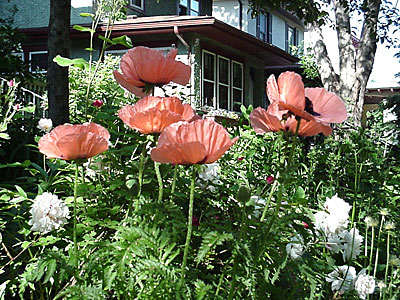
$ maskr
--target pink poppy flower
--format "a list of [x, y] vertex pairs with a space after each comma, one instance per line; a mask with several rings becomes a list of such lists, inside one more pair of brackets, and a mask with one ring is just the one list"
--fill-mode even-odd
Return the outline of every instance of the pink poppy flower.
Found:
[[331, 123], [340, 123], [347, 119], [347, 114], [345, 106], [342, 100], [334, 94], [329, 92], [322, 88], [305, 88], [300, 75], [293, 72], [284, 72], [279, 77], [277, 83], [273, 74], [270, 76], [267, 82], [267, 93], [271, 103], [278, 103], [278, 109], [284, 114], [289, 111], [297, 116], [309, 121], [316, 121], [328, 125]]
[[65, 160], [85, 159], [90, 158], [107, 150], [108, 148], [108, 142], [110, 135], [107, 129], [95, 123], [86, 123], [81, 125], [74, 125], [68, 124], [60, 125], [55, 128], [49, 133], [43, 136], [39, 141], [39, 151], [44, 154], [49, 158], [59, 158]]
[[210, 119], [202, 119], [191, 122], [180, 122], [172, 124], [163, 130], [159, 138], [157, 147], [151, 151], [151, 157], [153, 161], [164, 163], [174, 163], [182, 165], [203, 164], [209, 164], [214, 162], [220, 158], [238, 139], [238, 137], [231, 140], [227, 131], [223, 126]]
[[[260, 107], [254, 109], [250, 115], [250, 122], [255, 132], [259, 134], [263, 134], [269, 132], [276, 132], [282, 130], [287, 132], [289, 131], [295, 134], [298, 122], [294, 115], [287, 117], [286, 119], [278, 116], [281, 113], [276, 113], [277, 110], [271, 109], [269, 108], [274, 106], [271, 104], [267, 110]], [[319, 133], [323, 133], [325, 135], [329, 135], [333, 132], [329, 125], [325, 125], [316, 121], [309, 121], [301, 119], [299, 128], [298, 133], [299, 136], [313, 136]]]
[[273, 176], [269, 176], [266, 178], [266, 182], [269, 184], [272, 184], [274, 181], [274, 177]]
[[132, 93], [140, 97], [144, 96], [150, 92], [154, 86], [161, 86], [170, 82], [174, 82], [185, 86], [189, 82], [190, 76], [190, 66], [175, 60], [178, 50], [175, 48], [171, 49], [168, 54], [164, 55], [162, 51], [140, 46], [129, 50], [126, 54], [124, 54], [121, 60], [120, 66], [122, 74], [117, 71], [114, 71], [114, 76], [118, 83]]
[[180, 121], [191, 121], [197, 117], [192, 107], [188, 104], [183, 104], [177, 97], [166, 97], [164, 98], [160, 97], [148, 96], [141, 99], [134, 105], [127, 105], [118, 111], [118, 115], [125, 124], [134, 129], [135, 129], [144, 134], [156, 133], [160, 133], [168, 126], [173, 123]]

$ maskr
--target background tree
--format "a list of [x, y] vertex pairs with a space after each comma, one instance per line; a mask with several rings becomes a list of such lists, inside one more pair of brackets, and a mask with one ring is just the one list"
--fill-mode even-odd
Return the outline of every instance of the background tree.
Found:
[[[337, 0], [329, 1], [325, 4], [321, 2], [313, 0], [294, 1], [250, 0], [253, 11], [268, 10], [275, 9], [279, 7], [287, 9], [295, 14], [310, 26], [310, 35], [312, 39], [315, 58], [318, 66], [321, 79], [324, 87], [341, 96], [348, 105], [350, 120], [357, 127], [361, 125], [362, 110], [367, 83], [372, 70], [376, 51], [377, 43], [386, 41], [392, 44], [399, 42], [391, 36], [391, 28], [399, 29], [399, 13], [396, 7], [390, 1], [370, 0], [359, 0], [353, 1]], [[333, 10], [334, 18], [332, 24], [336, 31], [338, 37], [339, 71], [336, 73], [333, 67], [331, 58], [329, 57], [320, 25], [328, 23], [330, 9]], [[350, 21], [354, 15], [362, 19], [361, 34], [354, 43], [354, 33]]]
[[54, 57], [58, 55], [65, 57], [69, 57], [69, 44], [71, 0], [50, 0], [50, 14], [48, 40], [48, 58], [47, 81], [47, 87], [49, 103], [49, 116], [52, 120], [55, 126], [69, 122], [69, 91], [68, 68], [59, 66], [57, 63], [53, 62]]

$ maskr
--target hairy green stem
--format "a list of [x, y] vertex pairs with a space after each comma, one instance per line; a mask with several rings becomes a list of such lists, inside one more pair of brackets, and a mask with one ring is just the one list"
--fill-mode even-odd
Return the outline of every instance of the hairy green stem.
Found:
[[[385, 271], [385, 275], [384, 280], [386, 286], [387, 284], [388, 272], [389, 268], [390, 252], [390, 236], [391, 232], [389, 231], [388, 230], [387, 239], [387, 247], [386, 251], [387, 253], [386, 266]], [[386, 292], [384, 295], [384, 299], [386, 299]]]
[[175, 164], [174, 169], [173, 179], [171, 189], [170, 198], [171, 202], [173, 200], [176, 187], [177, 174], [178, 168], [178, 164]]
[[385, 216], [382, 216], [381, 221], [380, 227], [379, 229], [377, 245], [375, 261], [373, 277], [376, 277], [377, 268], [379, 256], [379, 246], [381, 233]]
[[368, 268], [368, 275], [370, 275], [370, 271], [372, 263], [373, 254], [374, 242], [374, 236], [375, 232], [374, 227], [372, 227], [371, 240], [371, 245], [369, 261]]
[[146, 153], [146, 145], [148, 144], [144, 143], [139, 162], [138, 181], [139, 188], [135, 205], [135, 211], [137, 211], [139, 207], [140, 195], [141, 197], [143, 179], [144, 165]]
[[[236, 255], [234, 259], [234, 264], [232, 272], [232, 281], [230, 290], [228, 298], [228, 300], [232, 300], [234, 296], [236, 287], [237, 280], [236, 279], [236, 274], [238, 266], [239, 260], [238, 258], [239, 256], [237, 252]], [[246, 218], [247, 216], [246, 211], [246, 207], [245, 203], [242, 203], [243, 207], [242, 208], [242, 216], [241, 220], [239, 236], [239, 240], [238, 244], [240, 244], [246, 231], [247, 227]]]
[[192, 167], [191, 183], [190, 190], [189, 206], [188, 219], [188, 226], [186, 240], [184, 250], [183, 260], [182, 265], [180, 281], [179, 281], [177, 289], [179, 294], [184, 280], [186, 269], [188, 252], [191, 239], [192, 231], [193, 210], [194, 196], [195, 185], [196, 173], [196, 168], [194, 164]]
[[273, 194], [275, 191], [278, 183], [279, 171], [278, 171], [275, 177], [274, 182], [271, 189], [266, 202], [265, 207], [262, 214], [261, 219], [260, 217], [260, 222], [263, 222], [265, 218], [267, 212], [269, 208], [269, 205], [271, 201]]
[[154, 161], [154, 166], [156, 175], [158, 182], [159, 189], [158, 198], [158, 203], [160, 203], [162, 202], [163, 194], [163, 184], [161, 175], [159, 167], [160, 163]]
[[77, 240], [77, 193], [78, 179], [79, 169], [79, 165], [76, 161], [75, 175], [74, 190], [74, 198], [73, 217], [73, 234], [74, 250], [75, 254], [74, 263], [75, 267], [78, 267], [79, 263], [79, 256]]

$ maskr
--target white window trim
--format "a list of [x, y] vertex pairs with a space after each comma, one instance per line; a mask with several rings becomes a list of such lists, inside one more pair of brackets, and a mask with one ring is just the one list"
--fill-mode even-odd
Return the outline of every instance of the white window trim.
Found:
[[[216, 57], [217, 57], [215, 53], [210, 52], [206, 50], [202, 50], [202, 91], [202, 95], [204, 95], [204, 82], [208, 82], [213, 83], [214, 88], [214, 96], [212, 100], [214, 109], [216, 106], [216, 97], [217, 99], [216, 88], [217, 83], [216, 81], [217, 77], [216, 70]], [[210, 54], [214, 57], [214, 71], [213, 69], [214, 77], [214, 81], [207, 79], [204, 78], [204, 65], [205, 61], [204, 56], [205, 53]], [[206, 100], [202, 98], [202, 105], [207, 105], [204, 101]]]
[[32, 51], [30, 52], [29, 53], [29, 61], [30, 63], [29, 70], [34, 73], [47, 73], [47, 70], [42, 70], [36, 71], [38, 70], [32, 70], [31, 63], [32, 58], [32, 54], [48, 54], [48, 51]]
[[220, 82], [219, 77], [219, 71], [215, 72], [217, 73], [217, 93], [216, 95], [218, 100], [216, 104], [217, 104], [217, 109], [221, 108], [219, 106], [220, 103], [219, 98], [219, 91], [220, 85], [228, 88], [228, 110], [231, 110], [231, 100], [230, 102], [231, 96], [231, 88], [230, 88], [232, 80], [231, 79], [231, 65], [230, 61], [231, 61], [229, 58], [219, 55], [217, 57], [217, 70], [219, 70], [219, 65], [220, 61], [219, 60], [220, 58], [227, 61], [228, 63], [228, 84], [222, 83]]
[[[233, 96], [233, 90], [240, 90], [241, 92], [241, 104], [243, 104], [243, 98], [244, 80], [244, 67], [243, 63], [237, 62], [239, 61], [231, 60], [231, 65], [232, 65], [231, 69], [232, 69], [231, 75], [232, 77], [231, 82], [232, 82], [231, 86], [232, 92], [232, 98]], [[237, 87], [234, 86], [233, 73], [233, 64], [236, 64], [241, 66], [241, 77], [242, 81], [241, 84], [241, 88]], [[233, 98], [231, 102], [232, 107], [231, 109], [233, 110], [234, 103]]]
[[24, 52], [12, 52], [11, 54], [15, 56], [19, 56], [23, 62], [24, 60]]
[[110, 55], [119, 54], [123, 53], [123, 54], [127, 52], [129, 50], [127, 49], [121, 49], [119, 50], [106, 50], [104, 53], [105, 56]]
[[133, 4], [133, 0], [129, 0], [131, 1], [129, 2], [131, 7], [133, 7], [139, 10], [144, 11], [144, 0], [139, 1], [141, 2], [141, 6], [136, 6], [138, 5]]

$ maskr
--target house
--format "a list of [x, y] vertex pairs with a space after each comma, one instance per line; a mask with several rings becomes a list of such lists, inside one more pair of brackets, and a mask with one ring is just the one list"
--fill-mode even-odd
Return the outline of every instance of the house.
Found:
[[[294, 66], [298, 60], [295, 56], [291, 55], [291, 45], [298, 45], [303, 39], [305, 29], [299, 20], [285, 11], [266, 12], [256, 17], [247, 12], [249, 4], [244, 0], [162, 0], [129, 0], [127, 19], [116, 23], [113, 29], [112, 37], [127, 35], [132, 39], [134, 47], [140, 45], [168, 50], [174, 44], [178, 49], [178, 59], [192, 65], [191, 83], [182, 90], [190, 96], [196, 106], [210, 106], [215, 108], [238, 111], [241, 104], [259, 106], [266, 106], [265, 85], [265, 75], [278, 69], [282, 71]], [[0, 3], [0, 12], [4, 12], [14, 4], [18, 9], [13, 23], [30, 38], [30, 42], [23, 45], [24, 52], [18, 54], [24, 59], [30, 61], [32, 71], [46, 72], [47, 64], [47, 27], [49, 16], [49, 0], [32, 0], [28, 7], [23, 0], [12, 0]], [[95, 5], [89, 0], [72, 0], [71, 23], [87, 26], [88, 19], [78, 15], [83, 12], [93, 12]], [[71, 58], [89, 56], [83, 49], [88, 48], [88, 34], [71, 29]], [[122, 55], [127, 49], [115, 46], [108, 49], [106, 54]], [[106, 25], [100, 24], [97, 29], [97, 34], [102, 34], [106, 29]], [[100, 49], [101, 41], [97, 38], [94, 48]]]

